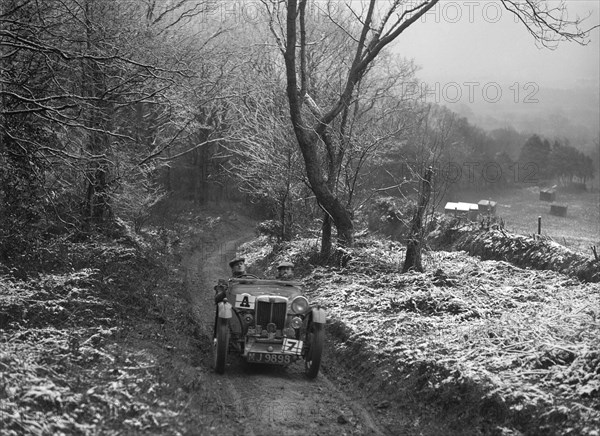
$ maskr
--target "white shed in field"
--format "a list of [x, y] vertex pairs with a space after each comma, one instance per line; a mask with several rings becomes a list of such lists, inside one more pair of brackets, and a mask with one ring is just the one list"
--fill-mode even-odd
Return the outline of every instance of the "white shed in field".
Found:
[[459, 202], [447, 202], [445, 208], [445, 214], [451, 214], [455, 216], [460, 216], [465, 217], [471, 220], [476, 220], [478, 215], [479, 209], [478, 205], [473, 203]]

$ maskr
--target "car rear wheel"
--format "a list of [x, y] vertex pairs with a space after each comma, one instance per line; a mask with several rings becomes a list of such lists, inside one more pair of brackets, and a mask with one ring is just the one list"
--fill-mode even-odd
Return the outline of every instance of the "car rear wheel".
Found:
[[220, 374], [224, 374], [229, 342], [229, 329], [227, 319], [217, 318], [217, 322], [215, 336], [213, 343], [213, 362], [215, 371]]
[[311, 322], [306, 335], [306, 342], [309, 346], [305, 355], [305, 370], [307, 377], [312, 379], [317, 377], [320, 368], [321, 360], [324, 344], [324, 325], [322, 324]]

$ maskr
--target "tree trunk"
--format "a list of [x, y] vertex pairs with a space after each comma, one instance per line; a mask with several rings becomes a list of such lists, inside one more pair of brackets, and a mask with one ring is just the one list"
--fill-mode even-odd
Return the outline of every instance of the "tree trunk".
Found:
[[[112, 217], [112, 211], [110, 203], [108, 186], [109, 166], [106, 157], [110, 141], [107, 133], [110, 129], [110, 118], [112, 110], [104, 99], [106, 91], [105, 76], [100, 66], [95, 59], [90, 58], [84, 60], [83, 76], [82, 80], [84, 84], [84, 94], [93, 99], [90, 105], [86, 125], [89, 129], [88, 148], [92, 156], [86, 172], [87, 184], [86, 195], [83, 215], [85, 220], [94, 224], [102, 225]], [[93, 12], [90, 8], [90, 4], [86, 2], [86, 48], [90, 55], [96, 54], [97, 46], [90, 17]]]
[[112, 211], [110, 204], [107, 187], [107, 169], [105, 163], [92, 163], [88, 173], [88, 186], [86, 198], [86, 212], [85, 217], [92, 222], [100, 225], [108, 221], [112, 216]]
[[[298, 143], [304, 159], [307, 176], [311, 188], [321, 206], [331, 217], [337, 229], [339, 244], [344, 245], [351, 245], [353, 241], [353, 225], [351, 213], [335, 195], [329, 187], [322, 170], [318, 152], [318, 144], [319, 138], [314, 127], [308, 126], [302, 116], [302, 98], [297, 78], [296, 63], [296, 46], [297, 37], [296, 33], [297, 1], [289, 1], [287, 8], [287, 36], [286, 49], [284, 56], [286, 66], [287, 92], [291, 120]], [[303, 16], [307, 1], [301, 1], [299, 13]]]
[[332, 233], [332, 225], [330, 216], [325, 212], [322, 227], [322, 236], [321, 249], [320, 256], [323, 261], [327, 260], [331, 256], [332, 244], [332, 239], [331, 241]]
[[[351, 213], [334, 194], [328, 185], [323, 173], [317, 151], [317, 137], [307, 132], [299, 122], [299, 113], [292, 116], [295, 133], [303, 156], [308, 180], [311, 188], [317, 200], [321, 206], [331, 217], [337, 229], [338, 241], [342, 246], [349, 246], [353, 244], [353, 238], [354, 228]], [[291, 106], [289, 110], [293, 113], [300, 110]]]
[[407, 248], [405, 260], [402, 271], [404, 273], [410, 270], [422, 272], [423, 270], [421, 254], [423, 238], [423, 217], [429, 201], [431, 193], [431, 182], [433, 171], [432, 167], [428, 167], [424, 175], [418, 202], [417, 208], [413, 217], [409, 237], [407, 244]]
[[280, 222], [281, 226], [280, 230], [279, 239], [282, 241], [286, 241], [290, 239], [287, 239], [288, 234], [286, 218], [287, 211], [286, 206], [286, 201], [287, 195], [286, 195], [281, 199], [280, 206]]

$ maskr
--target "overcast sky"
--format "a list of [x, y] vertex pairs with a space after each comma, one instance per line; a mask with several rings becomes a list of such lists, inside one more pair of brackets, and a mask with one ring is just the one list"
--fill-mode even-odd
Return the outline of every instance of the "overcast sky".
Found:
[[[590, 35], [591, 42], [585, 48], [575, 43], [562, 42], [554, 51], [537, 47], [533, 38], [521, 23], [515, 23], [514, 16], [500, 6], [498, 1], [491, 0], [475, 1], [463, 0], [453, 1], [447, 0], [440, 3], [437, 10], [426, 15], [425, 22], [417, 22], [400, 37], [394, 49], [401, 56], [414, 59], [421, 69], [418, 74], [420, 79], [429, 83], [440, 83], [442, 87], [450, 81], [461, 84], [469, 81], [480, 82], [482, 87], [487, 82], [496, 82], [506, 87], [517, 82], [522, 92], [529, 91], [523, 88], [528, 82], [533, 82], [541, 88], [551, 87], [564, 89], [582, 86], [600, 88], [600, 29], [595, 29]], [[592, 11], [587, 23], [594, 24], [600, 23], [598, 0], [569, 0], [567, 4], [571, 13], [583, 16]], [[504, 88], [505, 94], [515, 92]], [[463, 92], [469, 91], [464, 87]]]

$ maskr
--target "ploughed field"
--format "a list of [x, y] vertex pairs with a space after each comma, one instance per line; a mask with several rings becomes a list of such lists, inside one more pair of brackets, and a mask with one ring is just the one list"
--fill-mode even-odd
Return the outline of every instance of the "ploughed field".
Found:
[[[310, 272], [304, 279], [311, 300], [318, 300], [326, 309], [330, 320], [329, 335], [335, 337], [335, 356], [358, 375], [356, 380], [363, 392], [379, 400], [383, 397], [400, 408], [407, 403], [421, 402], [424, 407], [438, 407], [456, 427], [447, 431], [461, 434], [461, 428], [478, 428], [485, 434], [581, 434], [596, 435], [600, 424], [600, 285], [584, 283], [561, 273], [519, 268], [503, 261], [482, 261], [463, 252], [433, 252], [425, 255], [426, 273], [398, 273], [405, 252], [401, 244], [373, 239], [359, 241], [349, 252], [351, 259], [346, 268], [308, 268], [308, 261], [315, 244], [314, 240], [294, 243], [282, 254]], [[261, 252], [256, 242], [249, 251]]]

